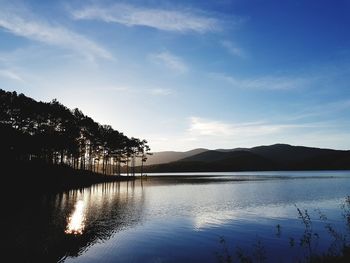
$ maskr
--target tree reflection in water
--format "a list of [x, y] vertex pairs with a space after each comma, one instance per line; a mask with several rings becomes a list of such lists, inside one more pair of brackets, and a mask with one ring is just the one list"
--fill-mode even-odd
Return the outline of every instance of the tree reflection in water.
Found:
[[16, 204], [9, 206], [7, 213], [1, 220], [4, 227], [5, 247], [5, 254], [8, 253], [13, 262], [55, 262], [63, 260], [68, 256], [77, 256], [94, 244], [108, 239], [115, 233], [139, 223], [142, 219], [145, 196], [140, 182], [118, 182], [96, 185], [88, 188], [61, 193], [54, 195], [47, 195], [35, 198], [35, 200], [28, 200], [24, 198]]

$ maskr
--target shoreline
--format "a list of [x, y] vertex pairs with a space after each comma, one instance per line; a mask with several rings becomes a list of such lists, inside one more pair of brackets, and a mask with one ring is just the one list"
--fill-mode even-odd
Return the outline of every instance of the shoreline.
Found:
[[25, 193], [33, 194], [50, 193], [55, 193], [69, 190], [80, 189], [101, 183], [125, 181], [132, 181], [136, 179], [136, 176], [127, 176], [105, 175], [85, 170], [76, 170], [67, 166], [55, 165], [51, 165], [43, 163], [31, 162], [8, 162], [6, 163], [1, 163], [1, 165], [3, 172], [2, 182], [4, 187], [0, 193], [4, 195], [9, 195], [14, 187], [15, 188]]
[[[158, 183], [195, 183], [226, 182], [241, 182], [254, 181], [277, 180], [306, 179], [317, 179], [332, 178], [335, 176], [321, 176], [317, 175], [311, 176], [305, 176], [277, 175], [276, 173], [280, 172], [291, 173], [295, 172], [316, 173], [318, 172], [325, 173], [334, 171], [339, 172], [343, 171], [350, 174], [350, 170], [307, 170], [303, 171], [295, 170], [271, 171], [243, 171], [221, 172], [187, 172], [183, 175], [181, 172], [155, 173], [147, 173], [142, 177], [139, 173], [134, 176], [118, 175], [106, 175], [86, 170], [76, 170], [67, 166], [55, 165], [33, 162], [10, 162], [1, 164], [4, 172], [3, 181], [6, 189], [0, 192], [6, 195], [11, 189], [16, 188], [26, 193], [34, 194], [47, 193], [57, 193], [77, 189], [82, 189], [94, 185], [103, 183], [140, 180], [144, 182], [150, 181]], [[259, 173], [270, 173], [274, 174], [263, 174], [259, 179]]]

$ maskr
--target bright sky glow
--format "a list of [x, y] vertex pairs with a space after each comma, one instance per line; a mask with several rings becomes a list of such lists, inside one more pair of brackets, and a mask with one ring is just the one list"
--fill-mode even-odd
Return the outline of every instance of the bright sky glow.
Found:
[[55, 98], [70, 108], [77, 107], [100, 123], [109, 124], [128, 135], [147, 139], [153, 151], [168, 150], [187, 150], [199, 147], [215, 149], [220, 148], [249, 147], [266, 144], [281, 143], [342, 149], [350, 149], [350, 2], [346, 0], [295, 1], [261, 0], [166, 1], [118, 1], [104, 0], [12, 1], [0, 0], [0, 88], [23, 93], [38, 100], [49, 101]]

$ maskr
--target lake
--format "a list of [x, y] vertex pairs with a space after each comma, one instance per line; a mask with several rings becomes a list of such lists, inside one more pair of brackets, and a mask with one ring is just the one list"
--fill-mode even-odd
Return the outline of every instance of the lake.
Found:
[[[331, 248], [335, 250], [337, 243], [324, 226], [330, 225], [337, 231], [345, 233], [346, 227], [342, 212], [341, 206], [346, 196], [350, 195], [350, 171], [323, 171], [319, 172], [259, 172], [160, 174], [140, 180], [102, 184], [83, 189], [48, 195], [40, 195], [33, 197], [17, 195], [15, 192], [4, 202], [10, 205], [4, 207], [5, 211], [2, 221], [5, 255], [8, 253], [14, 261], [31, 262], [220, 262], [219, 257], [225, 255], [225, 246], [231, 256], [236, 256], [237, 252], [253, 258], [266, 257], [268, 262], [293, 262], [308, 255], [310, 247], [314, 252], [324, 252]], [[313, 240], [309, 247], [300, 245], [306, 226], [298, 216], [297, 208], [306, 209], [311, 218]]]

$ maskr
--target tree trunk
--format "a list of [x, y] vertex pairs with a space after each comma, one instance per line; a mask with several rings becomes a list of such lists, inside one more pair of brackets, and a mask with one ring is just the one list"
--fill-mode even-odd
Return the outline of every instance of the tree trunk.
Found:
[[142, 157], [141, 164], [141, 169], [140, 174], [141, 172], [141, 178], [143, 175], [143, 164], [144, 162]]
[[127, 176], [129, 176], [129, 161], [128, 157], [126, 161], [127, 167]]

